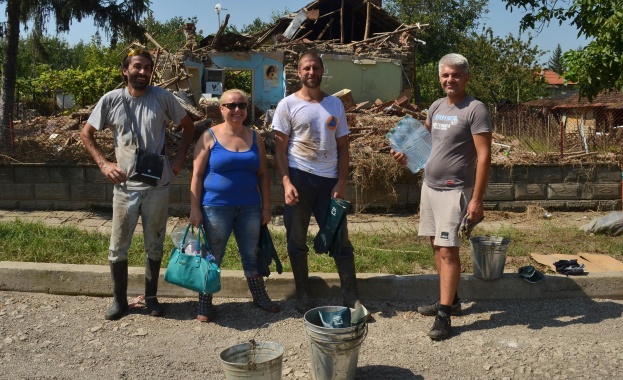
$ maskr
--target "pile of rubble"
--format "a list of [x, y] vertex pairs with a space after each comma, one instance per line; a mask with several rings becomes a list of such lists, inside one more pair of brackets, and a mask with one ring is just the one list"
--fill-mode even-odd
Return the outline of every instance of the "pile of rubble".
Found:
[[[93, 163], [79, 137], [80, 130], [90, 113], [90, 109], [82, 109], [69, 116], [37, 117], [23, 122], [17, 121], [14, 125], [14, 142], [12, 148], [0, 155], [0, 163], [6, 164], [15, 163]], [[407, 114], [424, 122], [426, 115], [416, 105], [407, 103], [400, 99], [388, 102], [379, 101], [365, 109], [361, 104], [348, 107], [347, 118], [350, 129], [351, 159], [354, 163], [362, 164], [371, 157], [377, 155], [389, 156], [389, 145], [385, 135]], [[541, 154], [525, 149], [518, 140], [512, 140], [500, 134], [493, 133], [492, 162], [499, 164], [553, 163], [562, 161], [560, 155], [552, 154]], [[195, 142], [203, 132], [214, 124], [222, 122], [218, 105], [205, 102], [195, 107], [181, 90], [175, 93], [181, 103], [195, 123]], [[264, 122], [265, 115], [261, 115], [257, 120], [248, 122], [264, 137], [268, 154], [274, 153], [274, 136], [269, 123]], [[106, 130], [96, 135], [97, 141], [103, 151], [110, 159], [114, 159], [114, 145], [111, 130]], [[182, 133], [174, 125], [167, 132], [167, 152], [174, 155]], [[585, 155], [580, 154], [566, 154], [562, 160], [581, 159]], [[593, 155], [588, 157], [596, 159]]]

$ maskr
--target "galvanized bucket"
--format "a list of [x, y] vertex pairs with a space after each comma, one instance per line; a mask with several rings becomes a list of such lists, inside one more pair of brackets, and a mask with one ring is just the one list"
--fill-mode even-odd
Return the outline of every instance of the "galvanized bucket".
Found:
[[252, 340], [251, 342], [242, 343], [223, 350], [220, 354], [220, 358], [225, 374], [225, 380], [240, 380], [244, 379], [263, 380], [280, 380], [282, 377], [282, 362], [284, 349], [282, 345], [276, 343], [265, 341], [260, 341], [256, 342]]
[[510, 239], [502, 237], [490, 236], [475, 236], [470, 239], [471, 252], [473, 267], [473, 273], [476, 278], [487, 280], [494, 280], [502, 277], [506, 260], [506, 254]]
[[354, 326], [343, 328], [329, 328], [323, 327], [320, 317], [319, 311], [332, 312], [342, 308], [337, 306], [325, 306], [309, 310], [304, 316], [304, 326], [310, 342], [310, 352], [312, 371], [312, 380], [351, 380], [355, 378], [360, 346], [363, 342], [367, 334], [367, 325], [365, 321]]

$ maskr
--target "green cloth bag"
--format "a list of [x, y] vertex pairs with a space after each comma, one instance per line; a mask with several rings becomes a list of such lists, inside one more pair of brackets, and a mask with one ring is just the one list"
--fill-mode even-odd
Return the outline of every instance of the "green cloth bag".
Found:
[[334, 256], [335, 252], [335, 244], [339, 246], [341, 227], [351, 206], [350, 202], [343, 199], [335, 198], [332, 197], [329, 206], [324, 226], [319, 231], [314, 240], [314, 249], [316, 253], [327, 253], [331, 252], [330, 256]]
[[281, 263], [274, 245], [267, 225], [261, 225], [258, 247], [258, 251], [257, 264], [258, 274], [267, 277], [270, 275], [270, 266], [274, 259], [277, 272], [279, 274], [283, 273], [282, 263]]

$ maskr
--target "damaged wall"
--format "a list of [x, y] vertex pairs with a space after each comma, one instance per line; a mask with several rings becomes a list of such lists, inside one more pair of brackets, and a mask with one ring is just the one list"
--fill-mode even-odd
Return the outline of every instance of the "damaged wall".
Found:
[[252, 73], [252, 92], [251, 96], [253, 104], [258, 108], [264, 111], [268, 110], [272, 104], [277, 104], [285, 95], [284, 68], [284, 53], [280, 51], [251, 51], [249, 52], [211, 52], [207, 54], [215, 67], [227, 70], [250, 70]]
[[[349, 79], [355, 83], [360, 82], [360, 88], [351, 88], [352, 94], [356, 102], [373, 101], [379, 98], [383, 100], [393, 100], [405, 89], [410, 89], [414, 73], [414, 58], [413, 51], [409, 47], [393, 48], [380, 48], [368, 49], [365, 45], [353, 51], [353, 46], [325, 43], [312, 46], [302, 44], [289, 46], [287, 50], [283, 50], [283, 64], [285, 72], [285, 94], [288, 95], [299, 90], [301, 85], [297, 72], [298, 61], [300, 54], [310, 50], [331, 58], [325, 60], [326, 72], [323, 81], [323, 89], [330, 89], [329, 93], [337, 92], [343, 88], [326, 86], [335, 81], [331, 78], [333, 69], [331, 65], [337, 63], [351, 62], [352, 72]], [[381, 76], [368, 76], [369, 81], [361, 81], [363, 68], [372, 66], [371, 62], [375, 62], [377, 69], [394, 67], [393, 71]], [[277, 51], [278, 48], [262, 46], [261, 51]], [[369, 61], [368, 65], [360, 63]]]

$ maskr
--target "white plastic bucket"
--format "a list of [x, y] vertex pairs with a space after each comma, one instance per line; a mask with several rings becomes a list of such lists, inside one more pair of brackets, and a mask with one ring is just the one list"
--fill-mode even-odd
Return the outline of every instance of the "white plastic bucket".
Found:
[[284, 349], [282, 345], [276, 343], [265, 341], [241, 343], [224, 350], [220, 353], [220, 358], [225, 374], [225, 380], [251, 379], [256, 380], [280, 380], [282, 377], [282, 362]]
[[470, 239], [471, 253], [472, 257], [473, 271], [475, 277], [484, 280], [493, 280], [501, 278], [503, 275], [506, 259], [506, 253], [510, 239], [501, 237], [489, 236], [475, 236]]
[[355, 326], [344, 328], [326, 328], [322, 326], [319, 311], [331, 312], [343, 308], [335, 306], [325, 306], [309, 310], [304, 316], [304, 327], [309, 338], [312, 373], [312, 380], [351, 380], [355, 378], [360, 346], [363, 342], [367, 334], [367, 324], [363, 322]]

